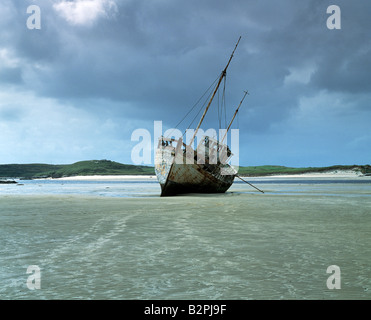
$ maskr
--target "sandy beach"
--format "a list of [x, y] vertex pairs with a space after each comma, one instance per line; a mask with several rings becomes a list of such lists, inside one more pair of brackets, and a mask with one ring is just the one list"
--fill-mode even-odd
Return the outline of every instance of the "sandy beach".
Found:
[[[0, 196], [0, 242], [6, 244], [0, 248], [0, 297], [7, 299], [236, 299], [240, 300], [259, 299], [371, 299], [371, 247], [371, 206], [369, 185], [329, 186], [314, 186], [304, 192], [296, 186], [294, 195], [269, 192], [282, 189], [282, 185], [265, 185], [266, 194], [251, 192], [251, 188], [242, 184], [223, 195], [192, 195], [164, 198], [157, 197], [123, 198], [61, 195], [45, 196]], [[42, 271], [40, 290], [30, 291], [26, 285], [28, 265], [39, 265]], [[326, 271], [330, 265], [337, 265], [341, 271], [341, 290], [329, 290], [326, 284], [329, 276]]]
[[53, 180], [70, 181], [98, 181], [96, 180], [105, 181], [125, 181], [132, 180], [141, 181], [156, 180], [156, 176], [154, 175], [95, 175], [91, 176], [76, 176], [57, 178]]
[[[272, 175], [268, 176], [248, 177], [249, 178], [269, 179], [284, 178], [296, 178], [300, 179], [307, 178], [358, 178], [363, 176], [362, 174], [356, 171], [350, 170], [341, 170], [337, 171], [327, 172], [309, 173], [290, 175]], [[156, 180], [156, 175], [94, 175], [92, 176], [75, 176], [59, 178], [54, 180], [69, 181], [94, 181], [98, 180], [103, 181], [125, 181], [130, 180], [143, 181]]]
[[271, 178], [330, 178], [357, 178], [365, 176], [361, 173], [356, 171], [350, 170], [340, 170], [338, 171], [325, 172], [307, 173], [303, 174], [283, 175], [276, 175], [268, 176]]

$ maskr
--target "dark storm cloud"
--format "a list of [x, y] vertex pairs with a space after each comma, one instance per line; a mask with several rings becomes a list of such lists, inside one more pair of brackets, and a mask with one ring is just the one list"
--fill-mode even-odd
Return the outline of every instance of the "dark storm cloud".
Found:
[[[66, 99], [102, 98], [132, 103], [134, 107], [129, 112], [136, 109], [147, 110], [146, 114], [150, 119], [160, 109], [165, 116], [168, 110], [174, 111], [174, 107], [185, 109], [192, 105], [215, 78], [223, 68], [239, 35], [245, 36], [249, 30], [256, 30], [260, 34], [266, 27], [254, 15], [263, 14], [264, 20], [272, 20], [274, 10], [248, 4], [246, 9], [241, 11], [239, 2], [229, 5], [222, 1], [210, 3], [188, 2], [161, 2], [157, 4], [140, 1], [119, 3], [118, 14], [111, 20], [101, 19], [91, 26], [71, 26], [54, 12], [50, 5], [42, 6], [43, 26], [41, 32], [31, 32], [25, 28], [14, 31], [18, 35], [15, 45], [18, 53], [28, 65], [25, 76], [28, 87], [43, 95]], [[249, 60], [249, 55], [245, 53], [243, 47], [248, 48], [255, 45], [247, 40], [247, 44], [241, 46], [234, 69], [236, 76], [241, 75], [241, 84], [238, 89], [238, 100], [245, 87], [256, 81], [254, 76], [255, 70], [243, 69], [243, 63]], [[284, 75], [285, 69], [275, 71], [270, 65], [271, 72], [267, 75], [268, 79], [272, 73]], [[42, 68], [33, 68], [32, 63], [42, 64]], [[275, 22], [271, 21], [269, 28], [274, 28]], [[263, 70], [258, 70], [257, 74], [264, 74]], [[267, 67], [266, 62], [262, 69]]]
[[312, 80], [313, 85], [317, 88], [322, 88], [331, 91], [355, 93], [360, 92], [370, 92], [371, 86], [371, 76], [367, 66], [371, 66], [371, 39], [369, 35], [370, 25], [371, 27], [370, 19], [371, 5], [369, 2], [359, 1], [352, 2], [340, 1], [339, 5], [342, 7], [342, 30], [333, 33], [328, 29], [322, 37], [318, 39], [316, 52], [318, 56], [319, 66], [318, 70]]
[[[115, 99], [158, 101], [163, 104], [160, 94], [168, 87], [167, 94], [171, 96], [175, 88], [189, 88], [193, 94], [199, 85], [214, 79], [227, 59], [239, 34], [244, 37], [234, 62], [236, 75], [241, 80], [257, 82], [265, 90], [281, 86], [290, 66], [299, 66], [309, 60], [313, 60], [320, 65], [311, 83], [327, 89], [350, 89], [350, 83], [357, 89], [368, 88], [365, 80], [369, 79], [369, 74], [363, 66], [369, 62], [370, 42], [364, 43], [369, 24], [365, 7], [371, 7], [365, 3], [340, 1], [343, 11], [343, 30], [332, 32], [325, 28], [327, 1], [308, 1], [299, 4], [294, 1], [281, 1], [277, 4], [270, 1], [249, 2], [243, 1], [189, 1], [185, 2], [175, 1], [150, 2], [146, 1], [128, 1], [118, 2], [118, 13], [111, 19], [99, 19], [91, 26], [71, 26], [57, 14], [48, 1], [41, 2], [43, 28], [38, 32], [31, 32], [25, 28], [26, 13], [24, 1], [19, 1], [13, 6], [17, 14], [15, 28], [8, 30], [16, 39], [13, 43], [19, 55], [29, 62], [44, 62], [48, 70], [37, 72], [37, 83], [42, 83], [39, 89], [45, 94], [73, 97], [96, 96]], [[345, 73], [350, 76], [342, 85]], [[255, 47], [256, 53], [248, 53]], [[360, 74], [360, 82], [354, 81]], [[176, 91], [174, 96], [180, 97]]]

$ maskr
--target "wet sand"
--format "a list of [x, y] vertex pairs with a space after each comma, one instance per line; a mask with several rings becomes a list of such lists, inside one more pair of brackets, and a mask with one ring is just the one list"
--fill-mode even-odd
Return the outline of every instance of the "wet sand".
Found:
[[[243, 299], [371, 299], [371, 203], [369, 194], [361, 191], [348, 198], [340, 195], [298, 194], [289, 195], [229, 192], [223, 195], [193, 195], [165, 198], [115, 198], [72, 196], [0, 196], [0, 229], [0, 299]], [[26, 285], [27, 277], [26, 270], [29, 265], [38, 265], [41, 269], [41, 289], [30, 291]], [[329, 276], [326, 272], [329, 265], [338, 265], [341, 271], [341, 289], [327, 289], [326, 282]]]

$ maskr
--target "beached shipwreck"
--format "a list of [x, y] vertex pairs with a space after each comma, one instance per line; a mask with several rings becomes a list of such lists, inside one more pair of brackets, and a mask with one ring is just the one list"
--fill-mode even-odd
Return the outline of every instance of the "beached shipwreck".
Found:
[[[155, 167], [156, 175], [161, 186], [161, 196], [168, 196], [187, 193], [223, 193], [228, 190], [232, 184], [237, 173], [235, 169], [228, 164], [224, 164], [218, 159], [216, 165], [211, 157], [216, 157], [220, 148], [229, 148], [225, 145], [219, 145], [217, 141], [207, 137], [199, 144], [196, 151], [188, 145], [184, 144], [182, 139], [176, 140], [162, 137], [159, 141], [158, 148], [156, 154], [156, 163]], [[203, 154], [202, 147], [207, 151]], [[205, 157], [202, 156], [206, 153]]]
[[227, 133], [231, 126], [240, 106], [247, 93], [246, 91], [244, 96], [235, 112], [233, 117], [222, 139], [217, 140], [209, 136], [204, 136], [197, 141], [197, 148], [192, 147], [200, 127], [221, 84], [226, 75], [227, 69], [232, 59], [241, 37], [240, 37], [232, 53], [226, 66], [220, 75], [216, 85], [194, 132], [192, 139], [187, 143], [184, 142], [182, 137], [178, 139], [161, 136], [158, 142], [155, 159], [155, 170], [157, 178], [161, 186], [161, 196], [169, 196], [187, 193], [224, 193], [230, 188], [238, 172], [228, 163], [233, 155], [228, 145], [224, 141]]

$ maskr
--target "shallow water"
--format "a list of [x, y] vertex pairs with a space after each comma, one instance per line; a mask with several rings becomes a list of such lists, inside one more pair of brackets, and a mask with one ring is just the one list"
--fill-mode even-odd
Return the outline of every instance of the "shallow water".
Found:
[[[371, 299], [371, 183], [322, 183], [252, 182], [267, 193], [261, 194], [245, 184], [235, 183], [228, 193], [220, 195], [192, 195], [164, 198], [159, 198], [159, 186], [155, 183], [93, 182], [55, 183], [25, 182], [23, 186], [5, 185], [0, 188], [0, 299], [307, 299]], [[41, 270], [41, 289], [31, 290], [27, 287], [27, 268], [36, 264]], [[337, 265], [341, 271], [341, 289], [328, 289], [326, 283], [330, 275], [325, 272], [330, 265]]]
[[146, 197], [151, 196], [159, 196], [160, 192], [160, 187], [157, 180], [151, 181], [98, 181], [69, 181], [42, 179], [36, 180], [17, 180], [18, 184], [8, 184], [0, 185], [0, 196], [3, 195], [83, 195], [94, 196], [117, 197], [138, 197], [142, 196]]

